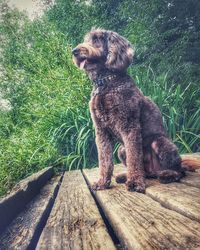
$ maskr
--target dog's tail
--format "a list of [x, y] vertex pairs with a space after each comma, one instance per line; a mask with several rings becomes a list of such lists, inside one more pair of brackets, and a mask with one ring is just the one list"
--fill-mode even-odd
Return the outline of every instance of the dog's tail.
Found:
[[[190, 171], [194, 172], [195, 170], [200, 169], [200, 154], [187, 154], [185, 155], [181, 155], [181, 159], [182, 161], [181, 165], [184, 171]], [[115, 176], [115, 179], [117, 183], [125, 183], [127, 179], [127, 177], [126, 173], [120, 173]]]
[[195, 171], [196, 169], [200, 169], [200, 154], [196, 154], [198, 153], [195, 154], [181, 155], [182, 164], [182, 168], [187, 171]]

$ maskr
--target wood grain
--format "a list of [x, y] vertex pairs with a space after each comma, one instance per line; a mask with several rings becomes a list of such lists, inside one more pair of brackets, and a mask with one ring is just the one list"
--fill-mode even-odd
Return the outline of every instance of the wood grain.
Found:
[[199, 188], [200, 188], [200, 170], [196, 170], [195, 172], [188, 172], [186, 173], [186, 177], [185, 177], [181, 179], [181, 183], [185, 183], [184, 184]]
[[162, 184], [150, 186], [146, 189], [146, 194], [153, 198], [155, 200], [159, 202], [164, 206], [171, 209], [176, 211], [186, 216], [199, 222], [200, 222], [200, 189], [182, 184], [180, 183], [171, 183], [166, 185]]
[[35, 241], [37, 240], [37, 236], [41, 228], [45, 222], [46, 217], [48, 216], [50, 207], [53, 205], [53, 201], [59, 186], [61, 176], [59, 176], [54, 178], [41, 190], [39, 195], [34, 198], [27, 206], [25, 210], [16, 217], [6, 230], [0, 237], [0, 250], [17, 250], [34, 249]]
[[[185, 184], [191, 186], [195, 187], [200, 188], [200, 169], [199, 169], [195, 170], [195, 172], [192, 172], [186, 171], [186, 177], [182, 178], [180, 181], [180, 182]], [[126, 167], [125, 167], [121, 164], [116, 164], [114, 170], [114, 177], [117, 174], [121, 173], [125, 173], [126, 171]], [[157, 180], [153, 180], [153, 181], [149, 179], [146, 179], [147, 186], [153, 182], [157, 182], [158, 184], [158, 181]]]
[[[147, 185], [146, 194], [155, 200], [159, 202], [164, 206], [171, 209], [176, 211], [190, 218], [200, 222], [200, 173], [197, 169], [196, 172], [187, 172], [186, 177], [182, 178], [180, 183], [161, 184], [158, 180], [152, 179], [146, 179], [146, 187]], [[123, 173], [125, 168], [120, 164], [115, 167], [114, 174]]]
[[[95, 192], [96, 197], [105, 214], [121, 242], [123, 246], [127, 249], [147, 250], [152, 249], [200, 249], [200, 224], [174, 211], [165, 208], [155, 201], [146, 195], [138, 193], [125, 191], [126, 190], [123, 184], [118, 184], [114, 183], [110, 189]], [[92, 170], [84, 170], [84, 173], [89, 183], [91, 184], [98, 179], [98, 169], [94, 169]]]
[[43, 249], [47, 250], [50, 249], [54, 250], [65, 249], [88, 249], [86, 250], [95, 249], [109, 250], [116, 249], [108, 233], [94, 201], [80, 171], [73, 171], [71, 172], [66, 172], [53, 208], [39, 241], [36, 249]]
[[13, 189], [10, 194], [0, 200], [0, 234], [4, 231], [9, 224], [25, 207], [39, 192], [40, 190], [54, 174], [53, 167], [48, 167], [36, 173], [19, 182]]

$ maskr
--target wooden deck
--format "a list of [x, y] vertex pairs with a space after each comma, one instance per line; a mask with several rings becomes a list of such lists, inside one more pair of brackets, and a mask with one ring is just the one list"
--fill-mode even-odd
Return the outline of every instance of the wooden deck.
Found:
[[[55, 176], [51, 178], [51, 169], [49, 168], [29, 178], [12, 193], [7, 197], [0, 201], [0, 227], [1, 231], [0, 242], [0, 250], [19, 249], [35, 249], [42, 250], [50, 249], [54, 250], [67, 249], [82, 249], [86, 250], [95, 249], [109, 250], [116, 249], [135, 249], [139, 250], [154, 249], [200, 249], [200, 169], [195, 172], [188, 172], [186, 177], [179, 183], [161, 184], [156, 180], [147, 180], [147, 185], [146, 194], [142, 194], [133, 192], [128, 192], [123, 184], [118, 184], [113, 181], [110, 189], [91, 193], [88, 186], [98, 178], [98, 169], [66, 172], [62, 175]], [[47, 170], [46, 179], [47, 183], [38, 191], [37, 195], [29, 196], [41, 182], [35, 181], [45, 175]], [[21, 200], [23, 207], [18, 215], [12, 213], [15, 208], [19, 207], [17, 195], [19, 196], [19, 190], [23, 194]], [[115, 166], [115, 174], [124, 171], [124, 168], [120, 165]], [[27, 190], [29, 190], [28, 196], [29, 200], [27, 198]], [[9, 224], [6, 228], [6, 223]]]

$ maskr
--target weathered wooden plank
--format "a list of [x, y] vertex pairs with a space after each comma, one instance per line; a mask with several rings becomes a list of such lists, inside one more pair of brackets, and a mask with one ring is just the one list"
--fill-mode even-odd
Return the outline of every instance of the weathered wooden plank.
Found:
[[186, 177], [185, 177], [181, 179], [181, 183], [185, 183], [184, 184], [199, 188], [200, 188], [200, 170], [196, 170], [195, 172], [188, 172], [186, 173]]
[[[190, 218], [200, 222], [200, 188], [199, 190], [200, 184], [200, 174], [197, 169], [196, 172], [187, 172], [187, 175], [181, 181], [181, 183], [162, 184], [157, 180], [146, 179], [146, 186], [147, 184], [146, 194], [166, 207], [176, 211]], [[115, 167], [114, 175], [119, 173], [123, 173], [125, 168], [120, 164]]]
[[[180, 180], [180, 182], [185, 184], [191, 186], [195, 187], [200, 188], [200, 169], [196, 169], [198, 170], [195, 170], [195, 172], [192, 172], [186, 171], [186, 176]], [[114, 177], [117, 174], [121, 173], [125, 173], [126, 171], [126, 167], [125, 167], [121, 164], [117, 164], [116, 166], [115, 164], [114, 173]], [[146, 181], [147, 185], [153, 181], [151, 179], [149, 182], [148, 178]]]
[[52, 206], [59, 187], [61, 176], [56, 177], [51, 179], [45, 187], [43, 187], [38, 195], [27, 205], [26, 209], [17, 216], [11, 223], [3, 233], [0, 238], [0, 249], [3, 250], [13, 250], [13, 249], [17, 250], [34, 249], [37, 242], [38, 238], [50, 212]]
[[66, 172], [63, 179], [57, 198], [49, 218], [40, 238], [36, 249], [54, 250], [65, 249], [88, 249], [86, 250], [95, 249], [109, 250], [116, 249], [108, 233], [94, 201], [80, 171], [73, 171], [71, 172]]
[[180, 183], [171, 183], [169, 184], [158, 184], [149, 186], [146, 190], [146, 194], [153, 198], [154, 200], [158, 201], [164, 206], [171, 209], [176, 211], [186, 216], [199, 222], [200, 222], [200, 189], [182, 184]]
[[40, 190], [49, 179], [53, 176], [53, 172], [54, 172], [52, 167], [48, 167], [34, 174], [18, 183], [10, 194], [4, 198], [0, 199], [0, 234], [1, 234], [13, 219], [25, 208], [26, 204], [32, 200], [39, 192]]
[[194, 158], [194, 157], [200, 161], [200, 152], [195, 152], [197, 153], [191, 153], [181, 154], [181, 158], [182, 156], [183, 158], [186, 157], [188, 158], [188, 156], [192, 158]]
[[[146, 186], [147, 184], [146, 194], [155, 200], [160, 202], [164, 206], [171, 209], [176, 211], [190, 218], [200, 222], [200, 173], [197, 169], [196, 172], [187, 172], [186, 177], [182, 178], [180, 183], [161, 184], [159, 181], [155, 180], [146, 179]], [[124, 167], [120, 164], [115, 167], [114, 175], [124, 172]]]
[[[125, 187], [126, 186], [114, 183], [110, 189], [95, 192], [95, 195], [100, 205], [109, 221], [124, 247], [128, 249], [135, 249], [140, 250], [147, 249], [200, 249], [200, 224], [174, 211], [165, 208], [155, 201], [146, 195], [138, 193], [126, 191]], [[90, 184], [98, 179], [98, 172], [97, 168], [92, 170], [84, 170], [84, 173], [87, 179]]]

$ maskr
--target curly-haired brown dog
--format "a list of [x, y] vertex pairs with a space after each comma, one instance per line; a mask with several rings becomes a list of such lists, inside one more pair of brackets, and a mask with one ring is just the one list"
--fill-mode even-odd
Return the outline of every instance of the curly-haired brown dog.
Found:
[[95, 190], [108, 188], [110, 184], [113, 171], [113, 161], [112, 156], [113, 150], [113, 146], [117, 139], [121, 144], [118, 153], [120, 159], [127, 168], [127, 175], [117, 177], [118, 182], [126, 182], [127, 189], [141, 192], [145, 192], [145, 176], [151, 176], [158, 177], [162, 183], [166, 183], [180, 180], [184, 173], [181, 167], [181, 160], [176, 147], [167, 136], [164, 128], [161, 114], [157, 106], [137, 88], [131, 77], [125, 72], [132, 61], [134, 52], [132, 46], [125, 38], [114, 32], [101, 29], [92, 29], [85, 37], [84, 42], [78, 45], [72, 52], [74, 56], [74, 62], [80, 68], [85, 70], [94, 84], [90, 102], [90, 110], [96, 133], [96, 140], [100, 170], [100, 177], [98, 182], [91, 187]]

